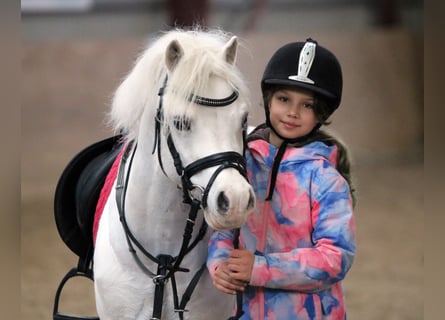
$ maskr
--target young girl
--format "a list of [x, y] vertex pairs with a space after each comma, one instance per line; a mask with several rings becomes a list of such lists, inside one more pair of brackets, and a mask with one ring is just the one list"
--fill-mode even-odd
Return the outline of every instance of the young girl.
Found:
[[291, 43], [282, 47], [273, 55], [265, 69], [261, 83], [266, 119], [266, 123], [258, 127], [249, 135], [246, 156], [249, 178], [257, 197], [256, 208], [240, 231], [240, 249], [233, 249], [234, 233], [230, 231], [215, 232], [210, 239], [207, 265], [217, 289], [229, 294], [242, 291], [242, 319], [276, 319], [280, 320], [321, 319], [346, 319], [344, 295], [342, 282], [352, 264], [355, 252], [355, 229], [353, 213], [353, 200], [348, 157], [344, 146], [333, 137], [320, 130], [321, 125], [328, 125], [328, 118], [340, 104], [342, 89], [342, 74], [340, 64], [334, 55], [311, 39], [304, 42]]

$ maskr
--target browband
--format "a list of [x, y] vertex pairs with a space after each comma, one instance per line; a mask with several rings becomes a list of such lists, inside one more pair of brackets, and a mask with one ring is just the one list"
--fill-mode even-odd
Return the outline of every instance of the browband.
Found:
[[191, 101], [197, 104], [205, 106], [214, 107], [221, 107], [226, 106], [232, 103], [237, 99], [239, 95], [238, 91], [233, 91], [231, 95], [225, 98], [219, 99], [215, 99], [203, 97], [196, 95], [192, 95], [189, 97], [189, 101]]

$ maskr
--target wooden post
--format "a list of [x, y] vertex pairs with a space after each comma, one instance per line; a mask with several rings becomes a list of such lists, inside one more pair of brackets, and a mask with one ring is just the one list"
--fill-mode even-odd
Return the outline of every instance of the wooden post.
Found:
[[207, 22], [209, 9], [209, 5], [208, 0], [168, 0], [169, 24], [172, 27], [185, 27], [192, 26], [198, 24], [202, 26], [207, 26]]

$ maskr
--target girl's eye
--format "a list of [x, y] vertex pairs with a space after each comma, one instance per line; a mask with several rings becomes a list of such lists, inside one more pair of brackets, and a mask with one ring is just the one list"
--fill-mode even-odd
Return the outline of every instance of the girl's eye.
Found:
[[304, 105], [303, 105], [305, 108], [312, 109], [314, 108], [314, 104], [312, 103], [304, 103]]
[[288, 97], [284, 96], [279, 96], [278, 99], [279, 101], [286, 102], [289, 100]]
[[173, 124], [177, 131], [190, 131], [191, 129], [191, 121], [190, 119], [177, 116], [173, 120]]

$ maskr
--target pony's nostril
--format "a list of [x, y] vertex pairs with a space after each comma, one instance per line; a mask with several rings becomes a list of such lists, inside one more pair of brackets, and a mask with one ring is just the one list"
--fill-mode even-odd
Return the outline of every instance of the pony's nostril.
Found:
[[225, 194], [224, 192], [220, 192], [217, 199], [218, 210], [222, 213], [224, 213], [228, 211], [229, 207], [229, 200]]
[[252, 191], [250, 191], [249, 194], [249, 200], [247, 205], [247, 209], [253, 208], [254, 206], [255, 197], [254, 196]]

